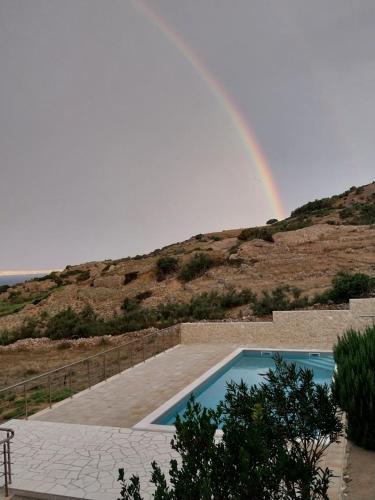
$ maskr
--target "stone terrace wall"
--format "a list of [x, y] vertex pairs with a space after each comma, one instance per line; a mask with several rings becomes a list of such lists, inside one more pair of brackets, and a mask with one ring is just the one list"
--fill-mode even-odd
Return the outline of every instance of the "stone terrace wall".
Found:
[[367, 316], [375, 316], [375, 299], [351, 299], [349, 310], [314, 310], [292, 311], [274, 311], [272, 322], [229, 322], [185, 323], [181, 325], [181, 340], [183, 344], [202, 343], [228, 343], [241, 344], [254, 347], [332, 349], [338, 336], [351, 327], [361, 329], [372, 323], [375, 319]]

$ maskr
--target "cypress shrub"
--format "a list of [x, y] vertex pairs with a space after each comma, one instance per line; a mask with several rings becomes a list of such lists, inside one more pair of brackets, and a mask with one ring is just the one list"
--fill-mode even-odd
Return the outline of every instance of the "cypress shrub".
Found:
[[354, 330], [347, 331], [343, 337], [339, 339], [334, 349], [334, 355], [337, 366], [333, 386], [333, 391], [341, 408], [346, 412], [348, 421], [347, 432], [348, 438], [358, 445], [371, 450], [375, 450], [375, 324], [361, 333]]

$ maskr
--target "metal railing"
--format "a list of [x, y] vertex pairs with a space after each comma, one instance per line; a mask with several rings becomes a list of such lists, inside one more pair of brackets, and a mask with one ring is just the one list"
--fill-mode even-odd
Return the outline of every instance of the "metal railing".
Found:
[[77, 393], [107, 379], [176, 345], [181, 344], [180, 329], [177, 325], [154, 332], [72, 363], [36, 376], [0, 390], [0, 423], [15, 418], [27, 418], [34, 413], [45, 408], [51, 408], [54, 403], [70, 397]]
[[0, 486], [4, 486], [4, 493], [7, 498], [9, 494], [9, 486], [12, 482], [11, 463], [11, 457], [10, 444], [11, 440], [14, 436], [14, 432], [12, 429], [4, 428], [0, 428]]

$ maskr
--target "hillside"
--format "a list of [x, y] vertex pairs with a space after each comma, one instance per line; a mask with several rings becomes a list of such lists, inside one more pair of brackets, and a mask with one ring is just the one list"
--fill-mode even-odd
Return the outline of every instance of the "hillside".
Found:
[[[329, 286], [333, 277], [339, 272], [364, 273], [375, 277], [375, 183], [364, 186], [351, 188], [343, 194], [309, 203], [293, 211], [289, 218], [257, 228], [236, 229], [194, 236], [183, 242], [173, 244], [146, 255], [68, 266], [64, 271], [8, 288], [0, 286], [0, 331], [18, 328], [26, 321], [34, 319], [43, 321], [68, 308], [78, 312], [89, 306], [100, 318], [109, 319], [115, 314], [122, 316], [126, 299], [125, 309], [135, 303], [148, 310], [170, 302], [185, 303], [204, 292], [217, 291], [224, 295], [233, 290], [240, 291], [246, 289], [259, 296], [264, 289], [270, 291], [280, 286], [289, 285], [291, 293], [299, 297], [299, 292], [292, 291], [295, 287], [310, 298], [325, 291]], [[238, 307], [230, 307], [224, 315], [232, 317], [243, 316], [252, 320], [252, 311], [245, 299]]]

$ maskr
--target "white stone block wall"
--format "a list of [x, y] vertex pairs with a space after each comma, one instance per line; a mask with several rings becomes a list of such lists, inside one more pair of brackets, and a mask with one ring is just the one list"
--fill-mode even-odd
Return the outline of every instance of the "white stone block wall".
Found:
[[183, 344], [206, 343], [228, 343], [241, 344], [254, 347], [311, 348], [316, 349], [331, 349], [339, 336], [349, 328], [363, 329], [367, 325], [373, 324], [374, 318], [368, 316], [375, 315], [375, 299], [351, 299], [349, 310], [314, 310], [292, 311], [274, 311], [272, 322], [221, 322], [187, 323], [181, 324], [181, 340]]

